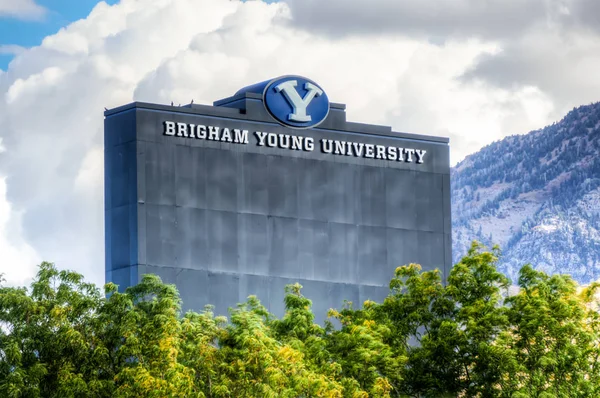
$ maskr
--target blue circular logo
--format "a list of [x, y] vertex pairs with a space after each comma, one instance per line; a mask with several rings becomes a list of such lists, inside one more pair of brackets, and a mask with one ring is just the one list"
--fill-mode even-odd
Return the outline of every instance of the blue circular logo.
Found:
[[267, 84], [263, 94], [263, 101], [266, 108], [273, 117], [282, 124], [294, 128], [307, 128], [314, 127], [321, 123], [327, 116], [329, 112], [329, 100], [323, 89], [313, 81], [303, 77], [297, 76], [284, 76], [273, 80]]

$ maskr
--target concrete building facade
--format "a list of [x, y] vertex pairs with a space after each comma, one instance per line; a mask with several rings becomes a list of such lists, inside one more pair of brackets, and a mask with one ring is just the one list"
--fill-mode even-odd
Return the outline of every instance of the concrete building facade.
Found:
[[[159, 275], [165, 282], [177, 284], [185, 309], [202, 310], [207, 303], [215, 306], [215, 313], [227, 315], [227, 308], [243, 301], [254, 293], [273, 314], [283, 315], [284, 285], [299, 282], [305, 295], [312, 300], [318, 322], [324, 319], [329, 308], [341, 308], [344, 299], [360, 305], [365, 299], [382, 300], [388, 292], [388, 284], [396, 267], [413, 262], [421, 264], [424, 269], [439, 268], [446, 276], [451, 264], [451, 235], [449, 145], [447, 138], [393, 132], [391, 127], [347, 122], [344, 104], [326, 102], [327, 112], [320, 124], [312, 127], [285, 126], [264, 103], [269, 81], [242, 89], [232, 97], [215, 102], [213, 106], [191, 104], [183, 107], [134, 102], [105, 112], [105, 216], [106, 278], [123, 288], [137, 283], [146, 272]], [[297, 108], [290, 99], [289, 114], [310, 119], [311, 107]]]

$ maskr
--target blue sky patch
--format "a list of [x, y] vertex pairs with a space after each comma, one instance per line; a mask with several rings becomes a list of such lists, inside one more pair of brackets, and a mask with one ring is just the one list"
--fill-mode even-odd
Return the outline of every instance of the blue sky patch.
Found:
[[[14, 55], [11, 50], [10, 46], [15, 45], [23, 47], [32, 47], [40, 44], [44, 37], [55, 33], [63, 27], [74, 21], [87, 17], [93, 8], [100, 1], [96, 0], [37, 0], [36, 3], [46, 9], [45, 17], [37, 20], [25, 19], [21, 19], [9, 16], [0, 16], [0, 69], [6, 70]], [[105, 0], [106, 3], [110, 5], [117, 3], [117, 0]]]

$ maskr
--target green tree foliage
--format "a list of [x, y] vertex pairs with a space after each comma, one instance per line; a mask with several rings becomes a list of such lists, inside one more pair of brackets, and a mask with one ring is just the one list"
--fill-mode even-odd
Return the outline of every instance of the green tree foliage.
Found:
[[582, 288], [566, 275], [549, 276], [527, 265], [521, 268], [518, 293], [508, 295], [509, 281], [495, 268], [500, 253], [497, 247], [488, 250], [475, 241], [467, 255], [453, 267], [445, 281], [439, 271], [424, 271], [415, 263], [397, 268], [390, 283], [390, 295], [381, 303], [367, 301], [359, 306], [346, 302], [340, 310], [330, 310], [326, 325], [315, 325], [311, 301], [302, 295], [300, 284], [287, 286], [283, 318], [273, 317], [254, 295], [230, 311], [228, 318], [214, 315], [209, 305], [204, 311], [181, 314], [180, 299], [175, 287], [147, 274], [139, 284], [118, 293], [116, 285], [106, 284], [104, 291], [84, 281], [80, 274], [57, 270], [53, 264], [43, 262], [30, 288], [0, 287], [0, 397], [280, 397], [381, 398], [404, 397], [600, 397], [600, 315], [597, 295], [598, 283]]
[[516, 374], [518, 383], [515, 387], [517, 397], [598, 397], [600, 393], [600, 376], [598, 367], [599, 337], [597, 302], [594, 298], [598, 285], [594, 284], [579, 291], [576, 283], [569, 277], [557, 275], [549, 276], [527, 265], [521, 269], [519, 281], [521, 291], [516, 295], [507, 299], [509, 307], [508, 313], [511, 327], [507, 332], [511, 335], [506, 340], [513, 352], [518, 365]]

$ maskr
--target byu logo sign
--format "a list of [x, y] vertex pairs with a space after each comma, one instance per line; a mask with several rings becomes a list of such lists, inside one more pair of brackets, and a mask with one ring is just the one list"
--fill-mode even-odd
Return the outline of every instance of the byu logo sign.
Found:
[[328, 98], [324, 91], [314, 82], [308, 79], [298, 76], [283, 76], [272, 81], [267, 85], [263, 94], [263, 100], [266, 107], [270, 114], [277, 120], [284, 125], [296, 128], [307, 128], [314, 127], [321, 123], [327, 116], [329, 111], [329, 103]]

